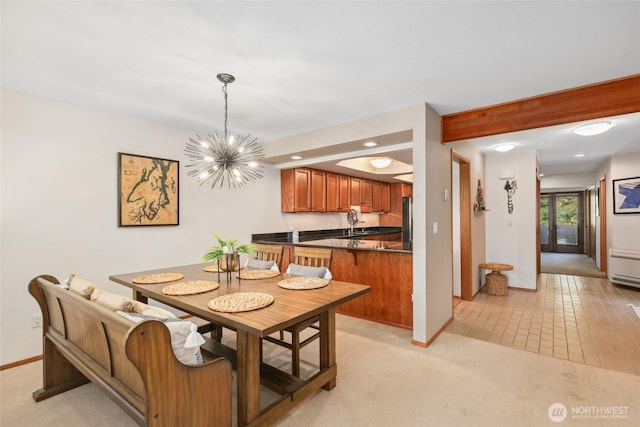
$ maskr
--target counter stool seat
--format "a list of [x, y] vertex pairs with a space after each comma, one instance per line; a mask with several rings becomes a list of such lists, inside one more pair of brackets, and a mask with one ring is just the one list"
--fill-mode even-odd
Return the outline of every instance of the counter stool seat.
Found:
[[508, 294], [508, 284], [507, 277], [500, 273], [503, 271], [509, 271], [513, 270], [513, 266], [507, 264], [497, 263], [480, 263], [479, 268], [493, 271], [485, 276], [486, 292], [491, 295], [504, 296]]

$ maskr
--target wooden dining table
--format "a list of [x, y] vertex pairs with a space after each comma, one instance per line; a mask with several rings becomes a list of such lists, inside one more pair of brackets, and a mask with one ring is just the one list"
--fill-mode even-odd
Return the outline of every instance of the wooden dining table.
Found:
[[[112, 275], [108, 279], [132, 289], [134, 298], [140, 301], [155, 300], [213, 323], [236, 331], [236, 348], [232, 349], [219, 342], [209, 340], [211, 344], [209, 351], [213, 354], [229, 358], [237, 372], [237, 426], [270, 425], [320, 388], [330, 390], [336, 386], [337, 367], [336, 362], [335, 311], [337, 306], [370, 291], [370, 286], [333, 280], [326, 286], [317, 289], [297, 290], [285, 289], [278, 286], [278, 282], [291, 276], [284, 273], [274, 278], [255, 280], [237, 279], [237, 272], [232, 274], [228, 283], [227, 276], [203, 270], [212, 264], [194, 264], [140, 272]], [[302, 379], [264, 363], [261, 359], [262, 338], [316, 316], [320, 317], [319, 356], [320, 363], [318, 372], [306, 379]], [[237, 313], [214, 311], [208, 307], [208, 302], [219, 296], [239, 292], [257, 292], [272, 295], [275, 302], [263, 308]], [[205, 293], [183, 296], [172, 296], [163, 294], [162, 289], [169, 284], [197, 280], [220, 282], [219, 288]], [[132, 281], [139, 276], [162, 273], [181, 273], [183, 278], [173, 282], [150, 284], [137, 284]], [[261, 407], [260, 396], [260, 384], [277, 392], [281, 397], [266, 407]]]

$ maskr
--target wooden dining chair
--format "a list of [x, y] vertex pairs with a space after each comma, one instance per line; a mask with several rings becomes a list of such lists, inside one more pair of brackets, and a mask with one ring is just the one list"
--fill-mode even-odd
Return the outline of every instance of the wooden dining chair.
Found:
[[262, 261], [274, 261], [280, 270], [282, 266], [283, 245], [254, 244], [253, 258]]
[[[319, 327], [318, 325], [319, 319], [318, 315], [314, 317], [279, 331], [279, 339], [271, 336], [264, 337], [265, 340], [292, 350], [292, 376], [300, 377], [300, 350], [310, 343], [319, 338]], [[322, 248], [294, 247], [293, 254], [293, 263], [306, 266], [330, 268], [332, 256], [332, 250]], [[301, 341], [301, 332], [307, 328], [314, 329], [313, 334]], [[285, 331], [291, 335], [290, 341], [285, 340], [284, 335]]]

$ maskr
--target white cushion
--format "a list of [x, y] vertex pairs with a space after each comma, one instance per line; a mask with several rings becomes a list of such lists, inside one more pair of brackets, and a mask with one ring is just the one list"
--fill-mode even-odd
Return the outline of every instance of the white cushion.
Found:
[[89, 299], [92, 293], [97, 287], [97, 286], [90, 282], [80, 277], [76, 274], [72, 274], [65, 280], [65, 284], [67, 284], [70, 291], [87, 299]]
[[157, 320], [162, 321], [169, 330], [171, 337], [171, 343], [174, 354], [179, 361], [186, 365], [194, 366], [201, 365], [203, 361], [200, 347], [204, 341], [203, 337], [197, 332], [197, 326], [192, 321], [175, 319], [171, 318], [165, 319], [152, 316], [135, 313], [129, 313], [122, 311], [116, 311], [116, 313], [133, 322], [138, 323], [144, 320]]
[[245, 265], [247, 269], [254, 270], [268, 270], [279, 271], [278, 267], [275, 261], [266, 261], [249, 258]]
[[286, 273], [289, 274], [302, 276], [313, 277], [317, 277], [322, 278], [326, 280], [332, 280], [332, 275], [329, 269], [325, 267], [321, 267], [305, 266], [292, 263], [288, 267]]

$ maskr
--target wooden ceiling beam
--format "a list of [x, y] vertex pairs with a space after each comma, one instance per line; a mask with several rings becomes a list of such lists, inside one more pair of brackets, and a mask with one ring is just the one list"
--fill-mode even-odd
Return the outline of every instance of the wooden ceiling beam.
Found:
[[505, 133], [613, 116], [632, 113], [640, 111], [640, 73], [631, 76], [519, 100], [442, 116], [442, 143]]

